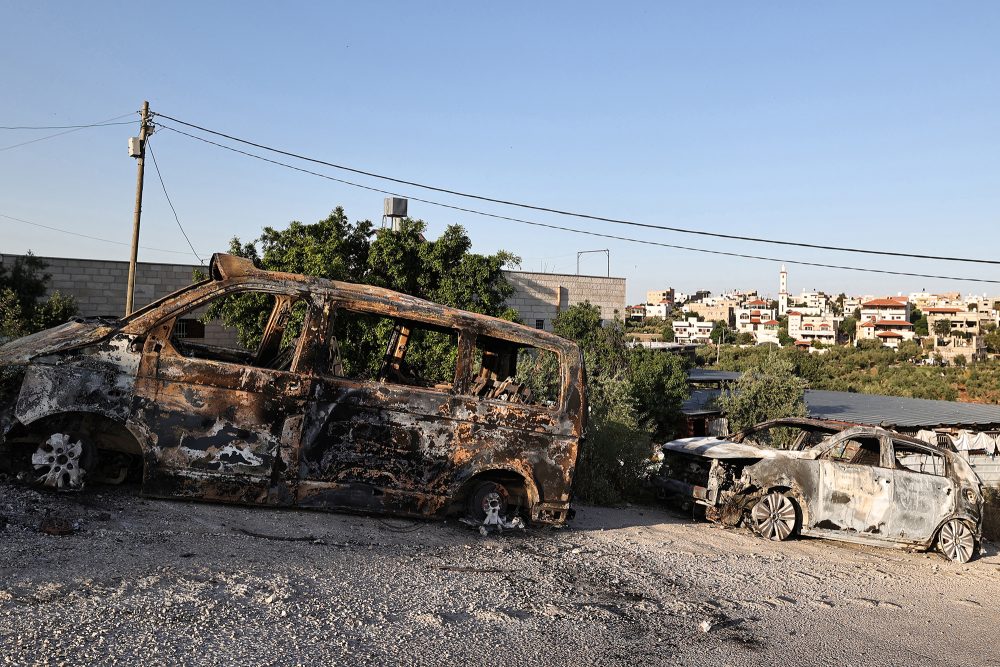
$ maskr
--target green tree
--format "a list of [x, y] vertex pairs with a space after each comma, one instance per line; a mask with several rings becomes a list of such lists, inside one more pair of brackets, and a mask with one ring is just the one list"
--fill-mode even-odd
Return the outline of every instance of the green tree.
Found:
[[[385, 229], [376, 231], [369, 220], [351, 223], [340, 206], [326, 218], [310, 225], [296, 221], [281, 230], [266, 226], [259, 238], [247, 244], [235, 237], [230, 244], [230, 253], [250, 259], [260, 268], [384, 287], [466, 310], [513, 319], [516, 313], [503, 304], [514, 291], [501, 271], [506, 264], [518, 264], [518, 258], [504, 250], [490, 256], [471, 253], [471, 241], [461, 226], [450, 225], [436, 241], [424, 239], [425, 222], [404, 218], [398, 231]], [[213, 303], [206, 316], [208, 320], [218, 318], [235, 329], [242, 344], [253, 349], [269, 311], [268, 299], [258, 294], [233, 296]], [[391, 332], [387, 322], [374, 317], [359, 317], [337, 323], [339, 334], [357, 343], [348, 350], [342, 350], [343, 362], [348, 369], [371, 367], [373, 359], [383, 352]], [[454, 347], [446, 334], [427, 332], [414, 350], [423, 350], [407, 362], [430, 378], [440, 376], [443, 368], [454, 365]], [[288, 325], [292, 334], [298, 331], [303, 313]]]
[[1000, 331], [995, 324], [989, 322], [989, 325], [983, 327], [984, 334], [983, 335], [984, 343], [988, 351], [995, 354], [1000, 353]]
[[715, 320], [710, 335], [710, 340], [716, 344], [727, 341], [731, 343], [736, 339], [733, 331], [726, 322], [719, 320]]
[[793, 365], [782, 357], [776, 356], [761, 356], [755, 363], [744, 370], [739, 380], [730, 387], [723, 390], [719, 402], [729, 421], [731, 430], [740, 430], [764, 421], [784, 417], [805, 415], [804, 394], [805, 382], [795, 375]]
[[[562, 311], [554, 322], [554, 332], [577, 342], [583, 351], [588, 373], [588, 400], [590, 411], [586, 444], [581, 450], [576, 472], [575, 493], [584, 500], [600, 503], [613, 503], [635, 496], [648, 469], [653, 437], [660, 442], [674, 435], [681, 415], [680, 406], [687, 396], [686, 373], [682, 359], [675, 355], [639, 348], [629, 348], [626, 344], [623, 325], [617, 321], [606, 322], [602, 327], [599, 307], [585, 302]], [[531, 371], [530, 387], [534, 390], [537, 383], [544, 382], [542, 368]], [[547, 373], [556, 373], [554, 366]]]
[[856, 335], [858, 320], [852, 316], [848, 316], [843, 319], [838, 327], [838, 336], [841, 341], [848, 342], [853, 341]]
[[47, 284], [52, 275], [43, 272], [48, 265], [29, 251], [26, 255], [15, 258], [10, 268], [0, 265], [0, 340], [17, 337], [52, 327], [67, 321], [78, 312], [74, 298], [56, 292], [43, 300]]
[[664, 342], [673, 342], [675, 339], [675, 333], [673, 327], [672, 321], [667, 321], [662, 329], [662, 334]]
[[922, 311], [918, 308], [912, 308], [909, 318], [909, 322], [915, 324], [923, 315]]
[[929, 335], [929, 329], [928, 320], [926, 314], [922, 314], [914, 323], [914, 331], [916, 336], [925, 336]]
[[907, 340], [900, 343], [896, 351], [896, 355], [898, 359], [911, 362], [921, 359], [923, 356], [921, 345], [914, 340]]
[[934, 323], [933, 330], [937, 336], [945, 337], [951, 334], [951, 322], [948, 318], [938, 320]]

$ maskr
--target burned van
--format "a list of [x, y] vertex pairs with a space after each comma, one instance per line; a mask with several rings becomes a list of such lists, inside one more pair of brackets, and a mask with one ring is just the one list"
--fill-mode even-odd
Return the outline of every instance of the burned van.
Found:
[[[504, 320], [459, 310], [380, 288], [261, 270], [245, 259], [219, 253], [213, 257], [208, 279], [168, 296], [123, 319], [80, 319], [0, 346], [0, 366], [7, 382], [0, 411], [0, 466], [26, 480], [66, 490], [94, 482], [121, 482], [131, 473], [140, 476], [143, 494], [155, 497], [326, 509], [347, 509], [411, 516], [518, 514], [534, 522], [560, 524], [569, 518], [572, 481], [586, 414], [583, 360], [577, 345], [563, 338]], [[242, 344], [210, 345], [185, 335], [185, 324], [229, 304], [259, 312], [259, 330], [242, 332]]]

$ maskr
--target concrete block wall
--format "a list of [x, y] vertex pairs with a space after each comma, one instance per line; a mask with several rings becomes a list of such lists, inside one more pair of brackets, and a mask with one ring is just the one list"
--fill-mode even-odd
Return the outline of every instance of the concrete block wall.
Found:
[[[128, 261], [122, 261], [48, 257], [39, 257], [47, 266], [43, 272], [51, 275], [47, 293], [58, 292], [75, 297], [81, 316], [109, 315], [119, 317], [124, 313], [128, 270]], [[184, 264], [180, 265], [138, 262], [136, 271], [135, 310], [140, 308], [158, 299], [194, 283], [194, 271], [198, 269], [207, 274], [207, 267]], [[235, 342], [235, 333], [215, 321], [206, 325], [204, 343], [212, 345], [232, 346]], [[10, 268], [18, 256], [0, 254], [0, 265]], [[190, 317], [199, 317], [201, 313], [195, 313]]]
[[511, 271], [504, 271], [505, 276], [516, 290], [506, 304], [517, 310], [523, 323], [529, 326], [536, 326], [536, 320], [543, 320], [543, 329], [551, 331], [553, 320], [559, 312], [573, 305], [587, 301], [600, 307], [602, 320], [624, 319], [626, 304], [626, 282], [625, 278]]

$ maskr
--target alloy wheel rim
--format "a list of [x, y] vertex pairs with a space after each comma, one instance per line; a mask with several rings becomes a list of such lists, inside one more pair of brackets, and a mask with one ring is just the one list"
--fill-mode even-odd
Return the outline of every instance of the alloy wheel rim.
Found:
[[776, 541], [787, 539], [791, 534], [795, 526], [796, 514], [792, 501], [781, 493], [773, 492], [761, 499], [754, 507], [752, 511], [752, 518], [759, 533], [768, 539]]

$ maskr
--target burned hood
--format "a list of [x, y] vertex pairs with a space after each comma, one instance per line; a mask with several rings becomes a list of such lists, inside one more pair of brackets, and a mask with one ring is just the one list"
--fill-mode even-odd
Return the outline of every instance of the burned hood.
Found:
[[791, 451], [757, 447], [743, 443], [738, 443], [712, 436], [704, 436], [674, 440], [663, 445], [663, 450], [677, 452], [717, 459], [753, 459], [776, 458], [802, 458], [804, 453]]
[[0, 347], [0, 366], [16, 364], [25, 364], [33, 358], [94, 343], [110, 335], [117, 330], [117, 321], [111, 318], [76, 318], [71, 321], [55, 327], [11, 341]]

